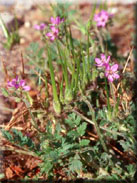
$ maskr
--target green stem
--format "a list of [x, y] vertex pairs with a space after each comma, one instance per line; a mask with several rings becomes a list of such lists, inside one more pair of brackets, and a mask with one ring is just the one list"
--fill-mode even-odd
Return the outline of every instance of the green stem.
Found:
[[53, 92], [53, 105], [54, 109], [57, 114], [60, 114], [61, 110], [61, 107], [58, 96], [57, 91], [55, 79], [53, 65], [52, 64], [52, 60], [50, 52], [48, 47], [46, 43], [48, 55], [48, 59], [50, 72], [51, 80]]
[[59, 97], [62, 104], [64, 104], [64, 100], [63, 91], [63, 82], [64, 80], [63, 77], [60, 83], [60, 92]]
[[69, 39], [69, 34], [67, 30], [67, 26], [65, 22], [65, 28], [64, 26], [65, 30], [65, 35], [67, 48], [69, 51], [70, 54], [72, 52], [70, 52]]
[[109, 116], [111, 119], [110, 114], [111, 116], [111, 108], [109, 98], [109, 92], [107, 83], [107, 79], [105, 77], [105, 88], [107, 96], [107, 104]]
[[95, 112], [89, 101], [87, 99], [83, 98], [83, 100], [87, 105], [92, 115], [92, 121], [94, 122], [97, 132], [97, 134], [100, 140], [102, 146], [105, 152], [108, 152], [106, 145], [100, 131], [100, 129], [96, 120], [95, 116]]
[[[68, 75], [67, 65], [67, 61], [66, 54], [67, 54], [66, 50], [67, 52], [66, 48], [65, 48], [61, 50], [60, 46], [58, 41], [56, 41], [59, 55], [60, 58], [63, 71], [63, 75], [65, 80], [65, 103], [70, 102], [71, 101], [73, 97], [72, 96], [72, 92], [70, 87]], [[62, 58], [63, 55], [63, 60]]]
[[79, 77], [80, 67], [80, 60], [81, 59], [77, 58], [77, 68], [75, 76], [75, 84], [74, 91], [74, 95], [76, 95], [78, 88]]
[[[63, 61], [61, 54], [61, 50], [58, 40], [56, 40], [57, 47], [59, 55], [60, 58], [63, 71], [64, 78], [65, 80], [66, 88], [69, 88], [68, 76], [67, 69], [67, 65], [66, 61], [65, 54], [63, 54], [64, 57], [64, 64]], [[63, 49], [62, 52], [63, 53]]]
[[80, 47], [82, 58], [82, 71], [83, 75], [82, 82], [82, 89], [84, 90], [86, 85], [87, 85], [88, 82], [86, 68], [86, 62], [83, 52], [82, 47], [82, 43], [80, 43]]
[[88, 77], [90, 81], [90, 74], [91, 76], [90, 71], [90, 60], [89, 47], [90, 46], [89, 39], [89, 29], [88, 27], [87, 34], [87, 61], [88, 59], [87, 63], [87, 67]]
[[79, 71], [77, 69], [77, 75], [76, 72], [76, 62], [78, 66], [77, 58], [74, 49], [75, 51], [74, 47], [72, 35], [70, 26], [69, 28], [69, 38], [71, 50], [74, 63], [73, 61], [72, 77], [71, 84], [71, 88], [73, 91], [75, 95], [75, 89], [77, 86], [77, 77], [79, 76], [77, 76]]
[[100, 32], [97, 28], [96, 30], [97, 36], [99, 40], [100, 45], [102, 53], [104, 53], [104, 46], [102, 36], [100, 33]]
[[109, 86], [110, 84], [110, 89], [111, 95], [113, 99], [114, 103], [113, 113], [112, 116], [115, 117], [116, 109], [116, 104], [117, 104], [114, 90], [112, 83], [110, 81]]
[[72, 55], [75, 61], [75, 56], [74, 47], [72, 35], [70, 25], [69, 28], [69, 37], [70, 43], [72, 54]]
[[4, 34], [7, 40], [8, 36], [9, 38], [9, 33], [2, 19], [1, 14], [0, 16], [0, 24], [2, 28]]

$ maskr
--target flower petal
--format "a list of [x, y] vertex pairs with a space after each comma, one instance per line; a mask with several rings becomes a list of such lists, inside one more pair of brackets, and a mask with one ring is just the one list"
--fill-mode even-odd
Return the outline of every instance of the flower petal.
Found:
[[50, 38], [51, 41], [54, 41], [55, 37], [53, 34]]
[[51, 17], [50, 20], [52, 24], [55, 24], [55, 20], [54, 17]]
[[23, 88], [25, 91], [29, 91], [30, 90], [30, 86], [26, 86], [28, 85], [24, 86]]
[[60, 31], [54, 26], [52, 26], [50, 27], [53, 32], [54, 33], [58, 33]]
[[14, 87], [14, 86], [11, 81], [8, 81], [7, 86], [10, 87]]
[[19, 84], [21, 87], [25, 86], [25, 80], [20, 80]]
[[98, 64], [102, 63], [101, 59], [97, 58], [95, 58], [95, 62]]
[[48, 32], [46, 35], [46, 36], [51, 37], [53, 36], [53, 33], [52, 32]]
[[106, 58], [105, 54], [102, 53], [101, 56], [101, 60], [104, 61], [106, 60]]
[[106, 69], [105, 74], [105, 76], [108, 77], [109, 73]]
[[118, 75], [120, 74], [114, 73], [113, 76], [115, 79], [119, 79], [120, 76]]
[[106, 61], [106, 63], [109, 63], [110, 57], [109, 55]]
[[112, 75], [108, 75], [108, 79], [110, 82], [114, 82], [112, 81], [114, 80]]
[[61, 21], [59, 16], [57, 16], [56, 19], [56, 23], [57, 25], [60, 24], [60, 20]]
[[113, 64], [115, 65], [111, 66], [111, 70], [114, 72], [116, 72], [118, 68], [118, 64]]
[[40, 26], [40, 30], [43, 30], [44, 29], [46, 25], [43, 23], [41, 23]]

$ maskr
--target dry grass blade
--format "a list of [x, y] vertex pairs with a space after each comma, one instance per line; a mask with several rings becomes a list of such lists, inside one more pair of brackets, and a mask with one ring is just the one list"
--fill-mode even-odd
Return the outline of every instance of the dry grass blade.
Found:
[[[8, 130], [19, 121], [21, 120], [19, 119], [23, 118], [21, 117], [27, 114], [28, 112], [28, 111], [25, 107], [25, 110], [23, 106], [25, 104], [20, 105], [22, 106], [18, 106], [20, 107], [14, 110], [16, 111], [14, 111], [11, 119], [7, 126], [6, 125], [5, 130]], [[21, 112], [20, 110], [21, 108]]]
[[2, 64], [5, 75], [5, 81], [7, 82], [10, 78], [8, 74], [8, 73], [5, 62], [1, 59]]
[[[21, 127], [12, 126], [13, 129], [21, 130], [25, 130]], [[8, 126], [6, 125], [0, 125], [0, 128], [4, 128], [4, 129]]]
[[[124, 73], [127, 67], [129, 61], [132, 53], [133, 52], [133, 48], [135, 47], [132, 47], [128, 57], [125, 65], [123, 69], [122, 74]], [[121, 82], [120, 82], [117, 87], [116, 91], [118, 91], [118, 90], [120, 86]]]
[[21, 58], [22, 68], [22, 72], [23, 78], [25, 76], [24, 69], [24, 61], [22, 51], [21, 54]]

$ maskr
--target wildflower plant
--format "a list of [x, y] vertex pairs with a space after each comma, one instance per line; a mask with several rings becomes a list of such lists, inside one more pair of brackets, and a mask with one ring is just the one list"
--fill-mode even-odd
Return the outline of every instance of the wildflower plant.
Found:
[[[113, 54], [107, 51], [107, 45], [103, 45], [102, 50], [100, 46], [100, 39], [98, 39], [98, 32], [94, 31], [94, 19], [99, 27], [105, 27], [111, 15], [103, 9], [99, 14], [95, 14], [96, 6], [93, 7], [93, 11], [87, 24], [81, 32], [83, 37], [79, 39], [74, 38], [73, 33], [73, 28], [71, 24], [67, 19], [66, 13], [62, 7], [61, 11], [63, 16], [59, 16], [59, 8], [54, 6], [53, 11], [55, 15], [51, 17], [48, 25], [42, 24], [35, 26], [35, 29], [42, 32], [43, 47], [41, 49], [38, 43], [32, 43], [27, 51], [25, 56], [29, 62], [31, 69], [31, 78], [37, 77], [38, 81], [35, 84], [40, 91], [38, 95], [40, 99], [36, 98], [37, 106], [29, 94], [30, 86], [23, 80], [17, 77], [7, 82], [7, 89], [3, 88], [2, 90], [6, 97], [11, 92], [10, 96], [17, 95], [24, 103], [28, 112], [29, 120], [31, 117], [31, 124], [37, 136], [32, 139], [21, 132], [13, 129], [10, 131], [2, 130], [3, 136], [20, 148], [24, 148], [23, 153], [39, 158], [41, 162], [38, 166], [40, 172], [34, 177], [37, 178], [43, 176], [44, 179], [57, 179], [65, 177], [68, 179], [77, 178], [87, 174], [89, 171], [97, 180], [108, 177], [116, 181], [122, 178], [129, 182], [133, 177], [135, 164], [133, 160], [129, 161], [123, 168], [123, 160], [117, 156], [119, 152], [119, 156], [126, 159], [125, 153], [129, 150], [132, 157], [134, 158], [134, 145], [135, 139], [133, 136], [133, 130], [135, 123], [135, 118], [133, 114], [136, 111], [135, 104], [131, 102], [128, 106], [130, 110], [127, 116], [121, 97], [123, 97], [122, 90], [124, 86], [122, 79], [124, 71], [122, 72], [119, 70], [120, 66], [119, 60], [115, 63], [111, 61]], [[43, 100], [41, 97], [43, 91], [46, 96]], [[120, 154], [119, 146], [123, 148]], [[49, 88], [52, 89], [52, 95], [49, 91]], [[81, 29], [77, 21], [75, 21], [79, 28]], [[46, 105], [42, 104], [46, 101]], [[114, 144], [118, 144], [115, 148]], [[125, 88], [125, 95], [127, 91]]]

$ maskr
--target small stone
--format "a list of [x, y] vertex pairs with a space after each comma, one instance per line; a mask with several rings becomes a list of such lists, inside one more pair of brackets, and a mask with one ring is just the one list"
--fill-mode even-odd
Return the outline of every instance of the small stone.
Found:
[[27, 28], [31, 27], [30, 26], [30, 22], [27, 21], [27, 23], [26, 21], [24, 26]]
[[[21, 26], [23, 23], [23, 21], [19, 20], [16, 18], [10, 13], [5, 11], [6, 12], [3, 12], [0, 14], [2, 19], [5, 24], [5, 25], [9, 32], [11, 32], [16, 29], [16, 28]], [[0, 24], [0, 28], [1, 30], [1, 26]]]
[[33, 0], [28, 0], [26, 1], [22, 0], [18, 1], [20, 0], [16, 0], [15, 11], [18, 12], [24, 13], [22, 12], [27, 11], [31, 10], [31, 9], [34, 4]]
[[24, 44], [25, 43], [25, 39], [23, 38], [20, 39], [20, 44]]
[[14, 16], [8, 12], [2, 12], [1, 15], [1, 17], [7, 28], [9, 28], [10, 25], [11, 27], [11, 25], [14, 20]]

